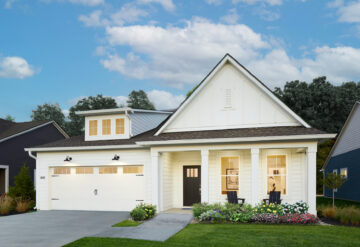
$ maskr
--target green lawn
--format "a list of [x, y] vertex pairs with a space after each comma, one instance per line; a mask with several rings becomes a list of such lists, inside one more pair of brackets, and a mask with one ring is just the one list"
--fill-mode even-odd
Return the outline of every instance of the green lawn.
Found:
[[173, 247], [202, 246], [210, 247], [215, 246], [219, 247], [224, 246], [249, 246], [263, 247], [280, 246], [304, 246], [308, 247], [315, 246], [359, 246], [360, 240], [360, 228], [350, 227], [326, 226], [300, 226], [278, 225], [231, 224], [194, 224], [188, 226], [180, 232], [165, 242], [159, 242], [138, 240], [122, 239], [100, 238], [83, 238], [65, 246], [68, 247], [80, 247], [121, 246], [132, 247], [139, 246], [156, 247], [169, 246]]
[[[355, 206], [359, 208], [360, 208], [360, 202], [356, 202], [343, 200], [339, 199], [335, 199], [335, 205], [338, 207], [342, 207]], [[317, 206], [322, 206], [326, 205], [328, 206], [332, 206], [332, 198], [317, 197]]]
[[143, 222], [139, 222], [127, 219], [128, 220], [125, 220], [116, 224], [115, 224], [111, 227], [134, 227], [139, 225]]

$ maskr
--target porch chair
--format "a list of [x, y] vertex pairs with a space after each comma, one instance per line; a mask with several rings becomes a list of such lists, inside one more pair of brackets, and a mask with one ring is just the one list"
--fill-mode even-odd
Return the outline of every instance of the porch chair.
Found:
[[270, 191], [269, 198], [267, 199], [263, 199], [264, 204], [268, 204], [272, 203], [277, 204], [281, 204], [282, 199], [281, 198], [281, 192], [279, 191]]
[[[245, 202], [245, 198], [238, 198], [237, 195], [237, 191], [227, 191], [227, 195], [228, 203], [233, 204], [238, 204], [243, 205]], [[241, 201], [241, 203], [238, 202]]]

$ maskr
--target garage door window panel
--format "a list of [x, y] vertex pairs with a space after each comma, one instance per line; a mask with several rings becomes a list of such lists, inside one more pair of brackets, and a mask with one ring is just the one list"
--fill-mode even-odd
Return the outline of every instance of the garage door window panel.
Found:
[[76, 174], [93, 174], [94, 172], [94, 168], [92, 167], [76, 167]]
[[123, 169], [123, 174], [143, 174], [143, 166], [124, 166]]
[[118, 167], [100, 167], [99, 170], [99, 174], [117, 174]]
[[71, 168], [69, 167], [55, 167], [54, 170], [54, 174], [57, 175], [66, 175], [71, 174]]

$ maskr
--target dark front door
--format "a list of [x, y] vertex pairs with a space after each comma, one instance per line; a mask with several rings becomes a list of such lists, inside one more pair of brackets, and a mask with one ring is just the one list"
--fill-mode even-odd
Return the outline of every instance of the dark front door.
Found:
[[184, 166], [183, 169], [183, 205], [186, 206], [191, 206], [195, 203], [199, 203], [201, 200], [201, 193], [200, 189], [201, 179], [201, 166]]

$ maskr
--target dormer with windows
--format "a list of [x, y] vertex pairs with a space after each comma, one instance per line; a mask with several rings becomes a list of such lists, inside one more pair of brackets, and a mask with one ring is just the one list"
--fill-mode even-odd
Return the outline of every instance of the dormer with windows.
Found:
[[128, 139], [132, 137], [145, 132], [156, 127], [169, 116], [172, 112], [143, 110], [139, 109], [123, 108], [116, 108], [114, 109], [96, 110], [82, 111], [76, 112], [77, 115], [85, 117], [85, 141], [105, 140]]

